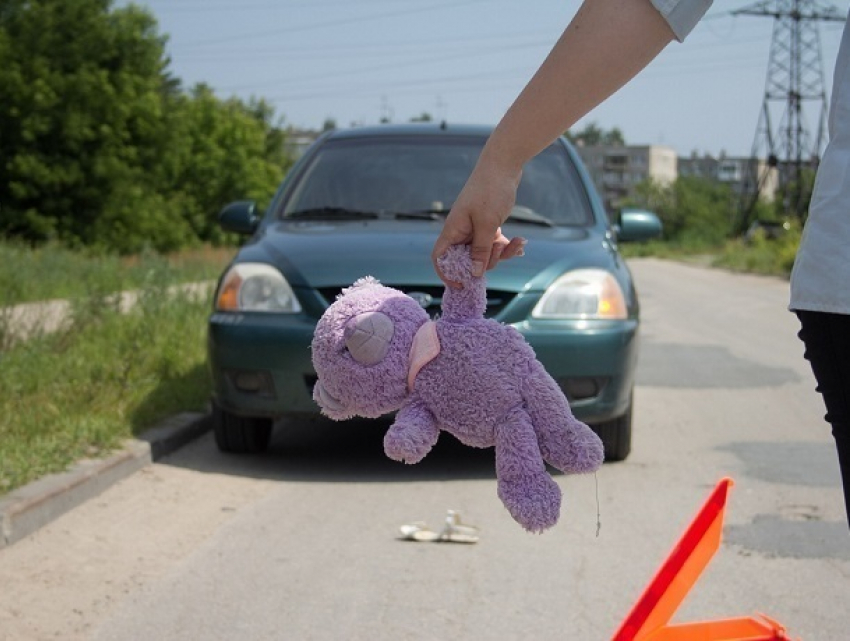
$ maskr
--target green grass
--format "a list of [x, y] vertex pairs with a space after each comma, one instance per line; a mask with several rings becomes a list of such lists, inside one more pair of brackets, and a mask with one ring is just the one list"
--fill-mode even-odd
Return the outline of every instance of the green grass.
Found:
[[132, 311], [121, 315], [107, 297], [117, 280], [98, 258], [87, 267], [83, 256], [68, 256], [69, 264], [74, 263], [81, 295], [75, 296], [69, 326], [60, 332], [39, 336], [24, 342], [9, 340], [0, 355], [0, 495], [49, 473], [62, 471], [80, 458], [104, 456], [126, 439], [146, 430], [163, 418], [183, 411], [202, 410], [208, 401], [211, 388], [205, 354], [206, 320], [211, 308], [208, 294], [200, 300], [181, 294], [169, 293], [169, 287], [177, 282], [196, 279], [196, 271], [184, 271], [172, 261], [144, 259], [145, 277], [133, 283], [144, 291]]
[[721, 267], [735, 271], [785, 277], [789, 277], [794, 263], [801, 236], [798, 229], [792, 228], [788, 233], [775, 240], [769, 240], [763, 234], [758, 233], [748, 242], [741, 240], [729, 241], [715, 259], [714, 266]]
[[27, 302], [64, 298], [76, 298], [90, 295], [93, 287], [100, 291], [116, 292], [141, 287], [150, 280], [152, 274], [168, 271], [177, 282], [189, 282], [215, 279], [234, 253], [234, 249], [221, 249], [206, 247], [167, 256], [152, 253], [140, 256], [122, 257], [115, 255], [91, 255], [70, 250], [59, 245], [48, 245], [34, 249], [20, 244], [0, 240], [0, 307]]
[[619, 246], [625, 258], [653, 257], [694, 262], [738, 272], [777, 276], [786, 278], [790, 276], [800, 239], [800, 233], [798, 229], [793, 228], [778, 240], [767, 239], [763, 234], [757, 233], [751, 240], [735, 239], [727, 241], [721, 245], [708, 245], [700, 243], [680, 243], [657, 241], [635, 244], [624, 243]]

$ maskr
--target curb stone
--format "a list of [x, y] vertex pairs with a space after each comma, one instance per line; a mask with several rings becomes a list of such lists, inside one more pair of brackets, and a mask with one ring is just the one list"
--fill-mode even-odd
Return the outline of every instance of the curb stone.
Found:
[[123, 448], [104, 459], [85, 459], [77, 462], [66, 472], [49, 475], [15, 490], [0, 498], [0, 550], [31, 534], [69, 511], [101, 493], [117, 482], [178, 449], [208, 431], [211, 425], [209, 414], [185, 412], [168, 418], [135, 439], [127, 440]]

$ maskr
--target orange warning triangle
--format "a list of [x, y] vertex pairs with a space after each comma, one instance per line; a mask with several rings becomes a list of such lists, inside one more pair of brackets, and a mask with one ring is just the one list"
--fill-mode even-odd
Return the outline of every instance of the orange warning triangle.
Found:
[[717, 485], [621, 625], [611, 641], [790, 641], [782, 626], [765, 616], [715, 620], [675, 625], [670, 625], [670, 620], [715, 553], [719, 549], [728, 492], [733, 483], [731, 478], [723, 478]]

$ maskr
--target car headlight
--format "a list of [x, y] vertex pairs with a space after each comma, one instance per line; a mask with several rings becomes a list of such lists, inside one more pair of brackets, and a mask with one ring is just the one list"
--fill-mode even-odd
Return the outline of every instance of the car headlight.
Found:
[[301, 311], [301, 307], [290, 285], [281, 273], [272, 266], [261, 263], [241, 263], [232, 266], [224, 276], [216, 298], [215, 307], [217, 311], [242, 311], [284, 313], [297, 313]]
[[542, 319], [627, 319], [628, 311], [624, 294], [619, 284], [612, 274], [602, 269], [581, 269], [568, 272], [557, 279], [546, 291], [532, 311], [532, 317]]

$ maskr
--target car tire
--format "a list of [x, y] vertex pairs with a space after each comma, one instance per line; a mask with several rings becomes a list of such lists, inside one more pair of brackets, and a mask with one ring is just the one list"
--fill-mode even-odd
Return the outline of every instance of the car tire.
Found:
[[632, 428], [632, 402], [630, 401], [628, 409], [625, 414], [609, 421], [591, 426], [603, 442], [605, 462], [624, 461], [631, 452]]
[[262, 417], [243, 417], [228, 412], [213, 404], [212, 416], [213, 420], [213, 429], [217, 446], [221, 452], [232, 453], [261, 453], [267, 449], [270, 439], [273, 423], [273, 419]]

